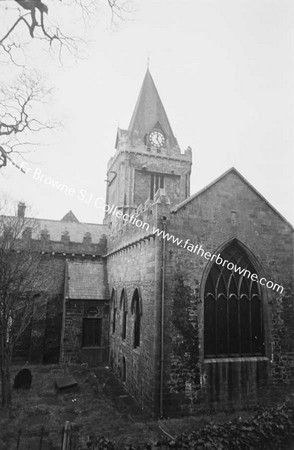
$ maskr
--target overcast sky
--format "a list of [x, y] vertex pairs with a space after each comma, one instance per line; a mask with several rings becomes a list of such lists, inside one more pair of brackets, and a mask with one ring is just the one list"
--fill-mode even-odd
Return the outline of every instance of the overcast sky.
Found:
[[[39, 68], [47, 73], [47, 82], [55, 87], [55, 96], [49, 113], [64, 121], [64, 129], [55, 131], [26, 157], [28, 167], [34, 169], [26, 176], [11, 166], [1, 171], [0, 186], [14, 198], [30, 204], [38, 217], [60, 219], [71, 208], [81, 222], [101, 222], [102, 212], [80, 200], [78, 193], [82, 188], [96, 197], [105, 197], [106, 163], [113, 154], [117, 126], [127, 129], [145, 73], [148, 55], [150, 59], [150, 70], [181, 148], [193, 147], [193, 166], [191, 180], [191, 194], [208, 184], [229, 168], [235, 166], [279, 211], [294, 224], [293, 198], [294, 184], [293, 144], [294, 90], [294, 0], [147, 0], [134, 2], [136, 9], [130, 19], [113, 32], [102, 22], [93, 27], [87, 57], [68, 67], [60, 68], [55, 65]], [[49, 177], [73, 188], [77, 194], [69, 196], [29, 175], [37, 168]], [[38, 67], [37, 54], [34, 64]]]

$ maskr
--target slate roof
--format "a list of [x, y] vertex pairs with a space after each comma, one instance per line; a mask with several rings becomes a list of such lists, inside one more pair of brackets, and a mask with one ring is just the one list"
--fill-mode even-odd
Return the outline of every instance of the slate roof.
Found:
[[148, 68], [138, 97], [138, 98], [128, 129], [129, 138], [131, 141], [139, 139], [143, 140], [145, 135], [151, 131], [155, 127], [160, 127], [167, 136], [171, 147], [177, 147], [178, 144], [171, 127], [166, 113], [152, 77]]
[[289, 227], [293, 230], [293, 225], [273, 206], [270, 203], [260, 192], [256, 190], [254, 186], [250, 184], [246, 178], [242, 176], [240, 172], [236, 168], [232, 167], [216, 179], [196, 193], [183, 201], [179, 204], [173, 207], [171, 210], [172, 213], [176, 213], [189, 203], [194, 199], [209, 189], [215, 186], [218, 182], [232, 173], [236, 175], [258, 196], [285, 222], [286, 222]]
[[104, 271], [105, 269], [103, 263], [95, 261], [91, 262], [67, 261], [67, 281], [66, 296], [70, 299], [99, 300], [108, 299], [107, 288], [105, 281]]

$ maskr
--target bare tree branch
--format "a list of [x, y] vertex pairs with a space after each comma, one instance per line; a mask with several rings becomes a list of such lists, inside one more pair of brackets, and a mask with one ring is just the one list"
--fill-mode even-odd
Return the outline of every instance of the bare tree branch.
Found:
[[0, 87], [0, 145], [3, 151], [7, 155], [17, 150], [20, 154], [22, 146], [35, 145], [31, 137], [43, 131], [54, 128], [61, 124], [50, 122], [47, 118], [43, 118], [43, 112], [44, 104], [51, 96], [51, 91], [45, 88], [39, 75], [37, 73], [29, 75], [23, 72], [12, 86], [7, 85]]
[[[132, 10], [131, 0], [53, 0], [49, 8], [46, 3], [40, 0], [12, 0], [16, 6], [9, 11], [9, 20], [11, 21], [2, 37], [0, 32], [0, 53], [8, 58], [8, 60], [18, 65], [17, 50], [23, 50], [24, 39], [44, 41], [48, 46], [48, 49], [52, 50], [61, 58], [64, 50], [76, 57], [79, 55], [79, 46], [83, 41], [82, 37], [84, 33], [78, 19], [82, 18], [85, 24], [96, 18], [97, 12], [101, 13], [103, 6], [107, 7], [110, 12], [112, 25], [117, 26], [119, 22], [125, 19]], [[77, 22], [75, 36], [73, 35], [71, 19], [73, 19]], [[5, 0], [0, 3], [0, 9], [6, 3]], [[61, 28], [58, 24], [59, 18], [63, 24]], [[22, 34], [20, 40], [17, 35], [18, 31]]]

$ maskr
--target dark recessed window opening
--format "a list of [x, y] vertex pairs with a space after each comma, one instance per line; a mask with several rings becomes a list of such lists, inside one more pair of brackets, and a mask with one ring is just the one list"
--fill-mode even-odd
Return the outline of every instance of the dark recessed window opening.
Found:
[[127, 311], [123, 311], [122, 320], [122, 339], [126, 339], [126, 332], [127, 316]]
[[116, 304], [115, 291], [116, 290], [112, 289], [111, 301], [111, 305], [113, 313], [112, 320], [112, 332], [114, 335], [116, 328], [116, 317], [117, 311]]
[[102, 319], [100, 318], [83, 318], [83, 323], [82, 346], [85, 347], [99, 347], [101, 346], [102, 324]]
[[[220, 357], [261, 356], [265, 354], [264, 330], [262, 297], [259, 284], [246, 276], [242, 276], [214, 262], [208, 275], [205, 286], [204, 301], [204, 352], [206, 358]], [[252, 273], [258, 273], [244, 249], [235, 241], [227, 246], [220, 255], [223, 260], [231, 262], [242, 269], [248, 270]]]
[[146, 147], [149, 152], [151, 149], [149, 141], [149, 135], [147, 134], [145, 134], [144, 139], [144, 144]]
[[112, 328], [112, 332], [114, 335], [116, 328], [116, 318], [117, 310], [115, 306], [113, 308], [113, 315]]
[[159, 188], [163, 189], [164, 187], [164, 177], [163, 175], [159, 175], [153, 174], [151, 175], [150, 194], [150, 199], [153, 200], [155, 195], [155, 194]]
[[140, 342], [141, 324], [140, 302], [138, 289], [136, 289], [133, 296], [132, 303], [132, 313], [134, 316], [134, 329], [133, 334], [134, 332], [133, 339], [133, 347], [136, 348], [140, 346]]
[[122, 381], [125, 382], [126, 382], [126, 361], [124, 356], [122, 359]]
[[125, 290], [123, 289], [121, 294], [120, 305], [121, 310], [122, 314], [122, 331], [121, 335], [123, 340], [126, 339], [127, 320], [127, 306]]

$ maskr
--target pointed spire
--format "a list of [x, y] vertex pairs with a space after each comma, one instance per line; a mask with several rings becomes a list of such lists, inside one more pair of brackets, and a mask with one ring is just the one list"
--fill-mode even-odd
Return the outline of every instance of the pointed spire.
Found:
[[166, 113], [163, 105], [148, 67], [147, 69], [137, 102], [132, 116], [128, 130], [129, 138], [132, 143], [138, 140], [143, 141], [146, 134], [150, 132], [155, 127], [160, 127], [167, 137], [170, 147], [174, 147], [178, 146], [176, 138], [175, 138]]

